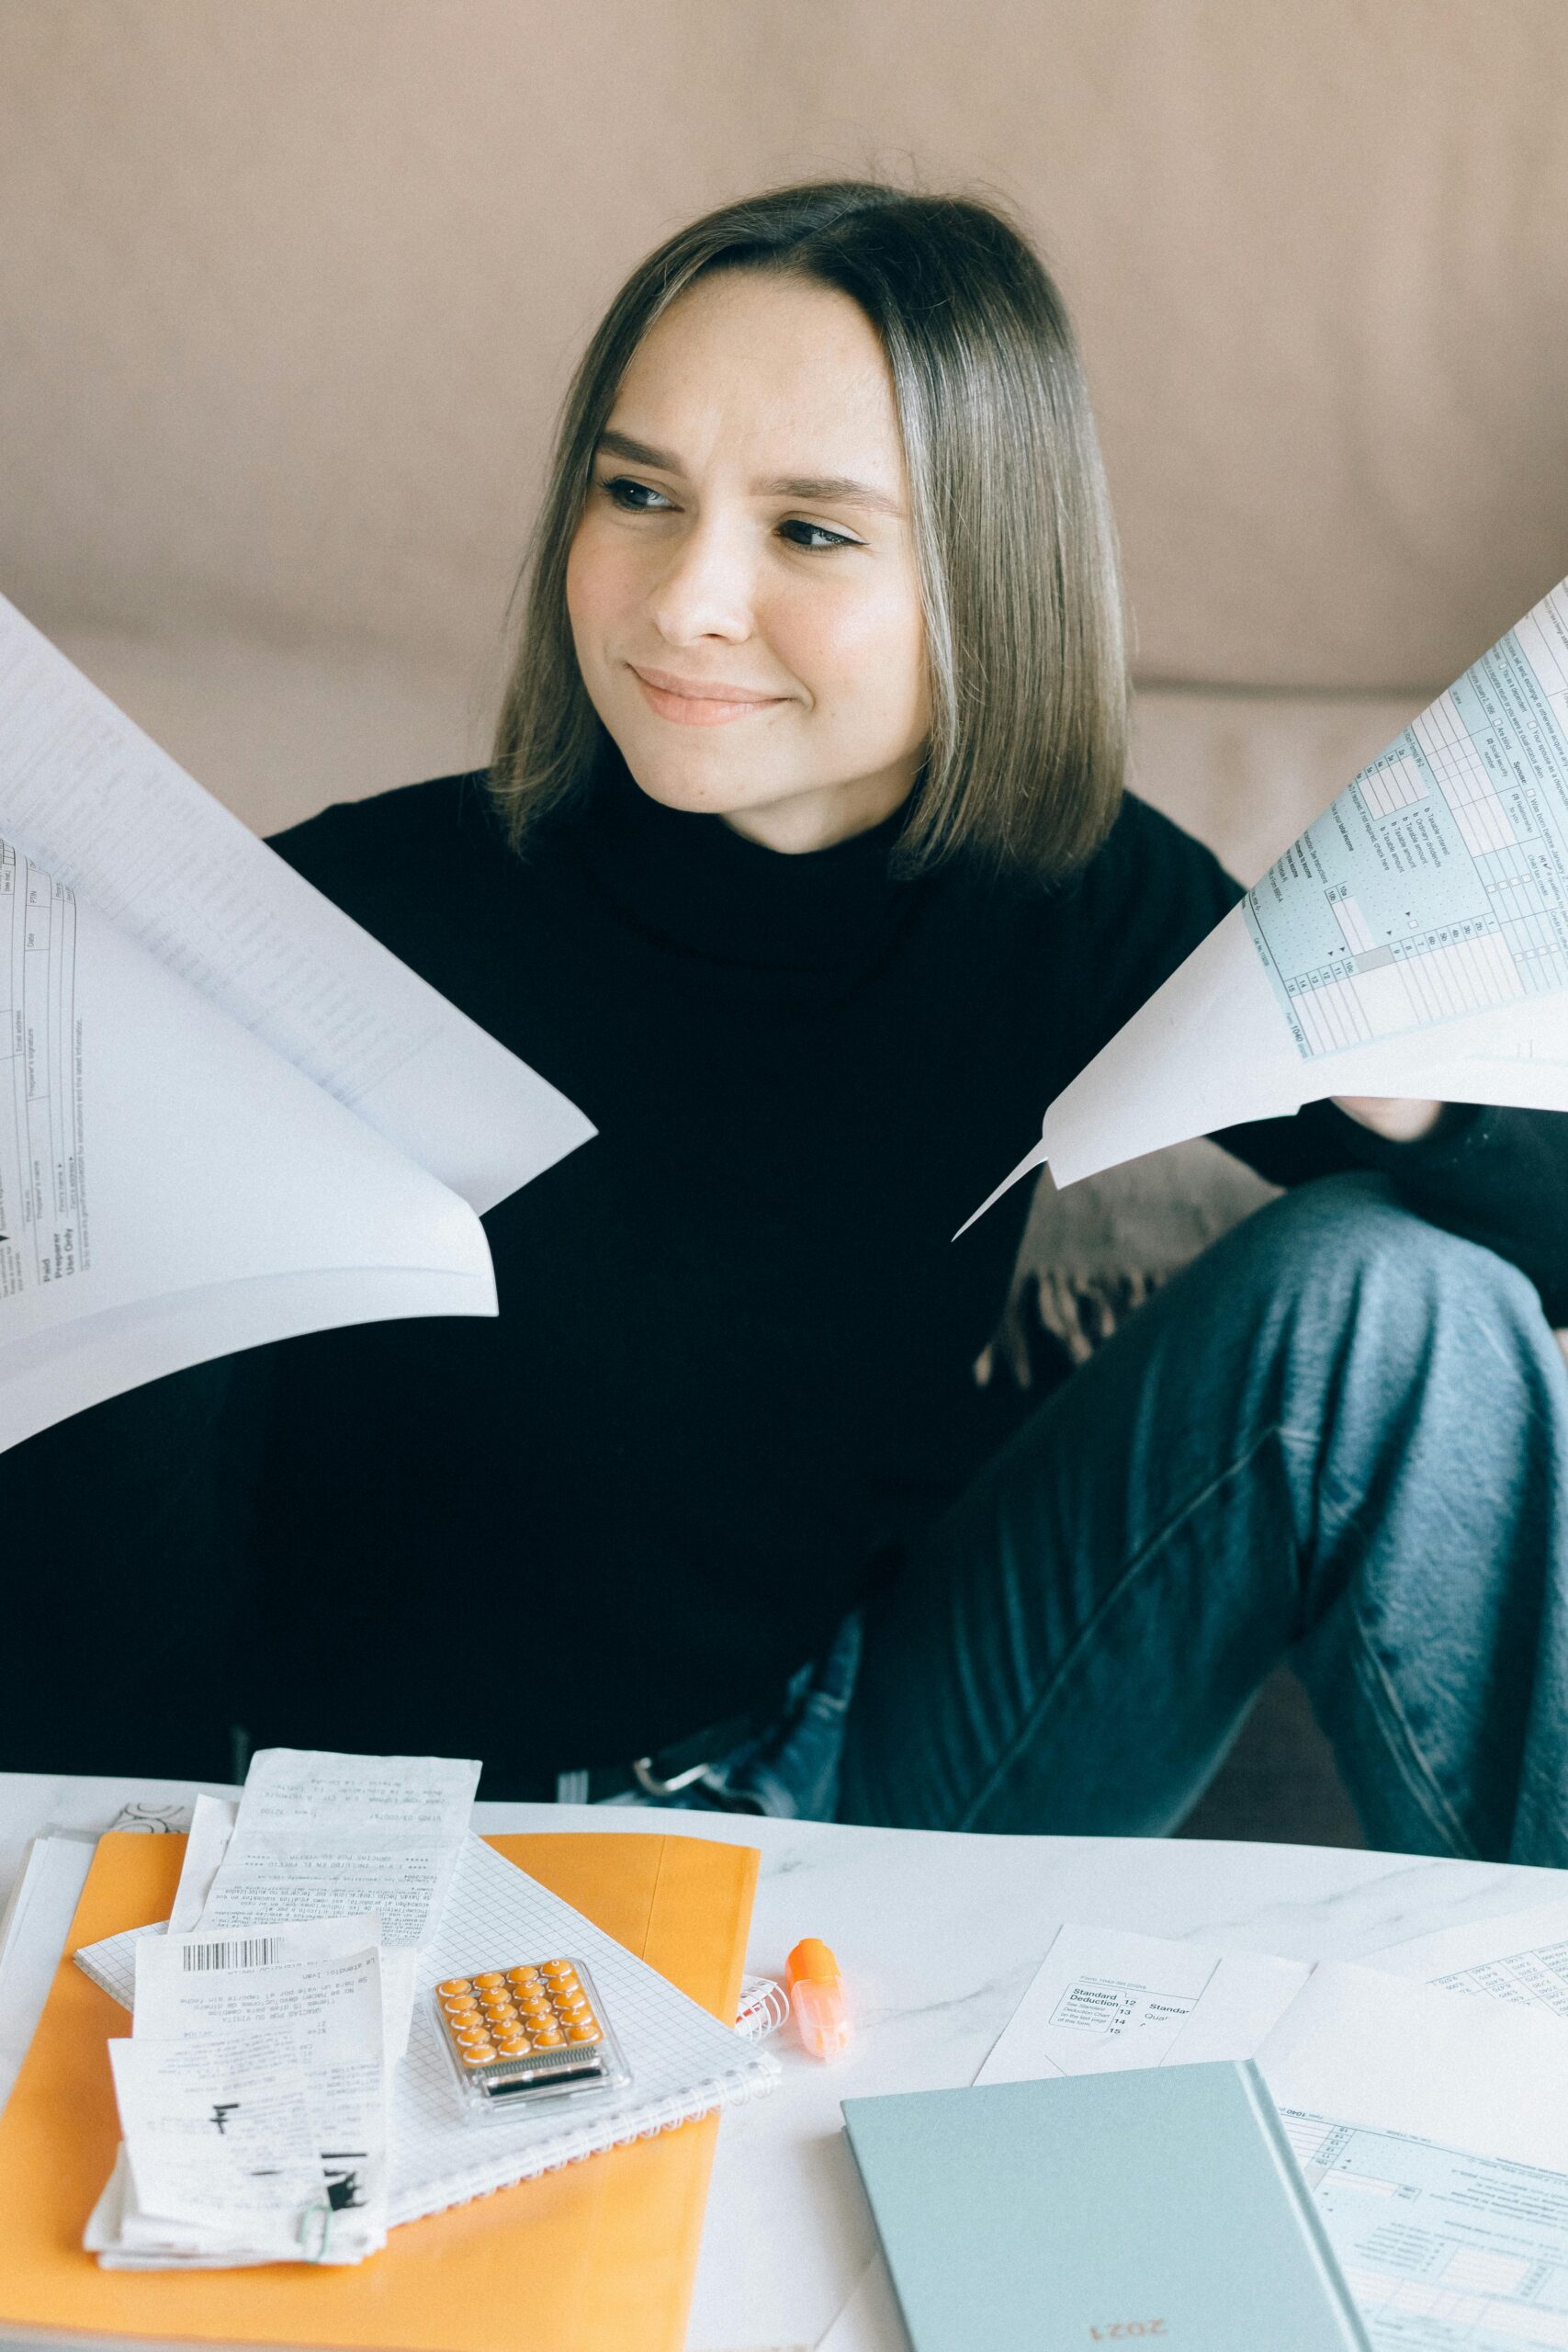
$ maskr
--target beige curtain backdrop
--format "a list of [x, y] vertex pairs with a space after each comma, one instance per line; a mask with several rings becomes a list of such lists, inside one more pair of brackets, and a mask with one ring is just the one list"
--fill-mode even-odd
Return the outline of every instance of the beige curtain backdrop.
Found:
[[739, 191], [804, 174], [869, 171], [1000, 196], [1017, 208], [1058, 272], [1085, 338], [1126, 555], [1143, 698], [1143, 786], [1254, 867], [1414, 708], [1568, 567], [1568, 0], [987, 0], [962, 11], [946, 0], [8, 0], [0, 23], [0, 586], [258, 826], [479, 755], [495, 695], [500, 627], [559, 397], [583, 339], [627, 266], [684, 217]]

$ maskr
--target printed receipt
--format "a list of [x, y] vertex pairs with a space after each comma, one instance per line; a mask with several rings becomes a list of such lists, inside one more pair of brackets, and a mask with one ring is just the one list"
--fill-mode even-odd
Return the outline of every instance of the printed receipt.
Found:
[[292, 2031], [277, 2029], [247, 2035], [197, 2035], [180, 2041], [118, 2040], [108, 2045], [125, 2146], [107, 2189], [89, 2222], [85, 2244], [106, 2267], [164, 2267], [189, 2261], [198, 2267], [310, 2258], [330, 2231], [331, 2216], [305, 2075]]
[[373, 1914], [381, 1920], [383, 1940], [389, 1947], [418, 1947], [434, 1928], [450, 1886], [481, 1769], [477, 1761], [442, 1758], [379, 1758], [278, 1748], [258, 1751], [251, 1765], [231, 1835], [199, 1920], [205, 1929], [239, 1931], [283, 1922]]
[[[467, 1831], [480, 1766], [476, 1760], [366, 1756], [277, 1748], [259, 1751], [251, 1763], [237, 1816], [199, 1915], [199, 1926], [210, 1933], [243, 1933], [285, 1923], [373, 1915], [382, 1923], [384, 1998], [391, 2044], [399, 2052], [406, 2047], [414, 1999], [414, 1955], [437, 1927]], [[203, 1841], [208, 1866], [220, 1826], [214, 1819]]]
[[[288, 1927], [231, 1939], [195, 1933], [147, 1938], [137, 1945], [133, 2048], [148, 2054], [115, 2059], [126, 2150], [89, 2228], [86, 2244], [105, 2258], [134, 2256], [139, 2264], [307, 2258], [332, 2263], [355, 2262], [384, 2245], [387, 2232], [389, 2067], [377, 1920], [362, 1918]], [[201, 2156], [208, 2132], [225, 2141], [225, 2165], [280, 2139], [293, 2148], [298, 2068], [314, 2160], [301, 2191], [297, 2149], [282, 2168], [286, 2187], [274, 2211], [247, 2172], [229, 2203], [188, 2209], [170, 2165]], [[277, 2035], [288, 2063], [254, 2079], [244, 2073], [248, 2053], [274, 2048]], [[211, 2088], [220, 2076], [225, 2083], [191, 2124], [192, 2085]], [[255, 2211], [271, 2216], [261, 2233], [250, 2226]]]
[[0, 1300], [72, 1278], [86, 1266], [88, 1240], [85, 1198], [75, 896], [6, 842], [0, 840]]

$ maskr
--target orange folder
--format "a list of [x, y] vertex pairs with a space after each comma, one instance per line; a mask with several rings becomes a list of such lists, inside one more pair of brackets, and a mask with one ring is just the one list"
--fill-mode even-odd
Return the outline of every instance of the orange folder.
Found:
[[[124, 1833], [101, 1838], [44, 2014], [0, 2125], [0, 2325], [8, 2336], [38, 2331], [265, 2346], [376, 2347], [376, 2352], [675, 2352], [684, 2336], [717, 2118], [710, 2116], [394, 2230], [385, 2249], [357, 2267], [326, 2270], [293, 2265], [223, 2272], [127, 2274], [103, 2270], [81, 2246], [86, 2219], [108, 2176], [119, 2134], [105, 2041], [130, 2030], [125, 2011], [73, 1964], [78, 1946], [169, 1915], [186, 1840]], [[488, 1841], [718, 2017], [734, 2020], [759, 1862], [755, 1849], [671, 1836], [582, 1833], [496, 1837]]]

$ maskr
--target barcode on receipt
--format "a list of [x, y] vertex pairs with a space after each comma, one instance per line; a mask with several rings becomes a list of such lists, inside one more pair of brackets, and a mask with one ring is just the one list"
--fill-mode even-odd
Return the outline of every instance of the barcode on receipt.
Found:
[[182, 1954], [182, 1967], [185, 1972], [254, 1968], [277, 1964], [281, 1955], [282, 1939], [275, 1937], [258, 1937], [185, 1946]]

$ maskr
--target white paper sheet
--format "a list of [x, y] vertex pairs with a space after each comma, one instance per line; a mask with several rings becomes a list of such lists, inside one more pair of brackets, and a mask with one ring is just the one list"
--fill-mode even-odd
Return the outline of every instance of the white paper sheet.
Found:
[[166, 1930], [173, 1935], [182, 1935], [197, 1926], [209, 1899], [216, 1874], [231, 1837], [238, 1811], [238, 1802], [200, 1793], [195, 1798], [181, 1871]]
[[[407, 1312], [492, 1315], [497, 1306], [484, 1231], [468, 1204], [100, 917], [0, 847], [0, 1447], [14, 1444], [66, 1415], [184, 1363], [203, 1361], [250, 1339]], [[69, 956], [60, 960], [28, 947], [45, 923], [57, 945], [69, 905]], [[40, 960], [47, 967], [35, 988], [26, 969]]]
[[1378, 2352], [1562, 2352], [1568, 2332], [1568, 2024], [1511, 2002], [1466, 1997], [1366, 1968], [1323, 1964], [1258, 2051], [1258, 2060]]
[[317, 892], [190, 778], [0, 597], [0, 833], [21, 842], [49, 873], [202, 995], [482, 1213], [595, 1132], [578, 1110]]
[[976, 1214], [1047, 1159], [1059, 1187], [1166, 1146], [1231, 1125], [1291, 1113], [1315, 1098], [1375, 1094], [1568, 1109], [1568, 581], [1552, 591], [1371, 764], [1047, 1109], [1040, 1141]]
[[975, 2080], [979, 2084], [1250, 2056], [1312, 1973], [1307, 1965], [1267, 1954], [1224, 1953], [1193, 1944], [1069, 1924], [1059, 1929], [1034, 1979]]
[[1568, 1901], [1526, 1912], [1455, 1926], [1378, 1952], [1370, 1963], [1380, 1972], [1414, 1978], [1447, 1990], [1540, 2007], [1568, 2020]]
[[[284, 1924], [254, 1935], [215, 1935], [201, 1928], [144, 1939], [135, 1949], [134, 2032], [156, 2038], [285, 2022], [294, 2026], [306, 2064], [313, 2066], [317, 2049], [342, 2052], [345, 2039], [379, 2041], [385, 2075], [401, 2053], [389, 2042], [383, 2000], [381, 1922], [374, 1916]], [[343, 2131], [333, 2126], [327, 2137], [342, 2139]]]
[[44, 1834], [30, 1842], [0, 1924], [0, 2113], [4, 2110], [53, 1982], [66, 1931], [79, 1899], [95, 1850], [96, 1840], [79, 1834]]

